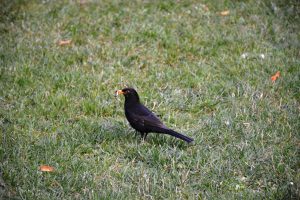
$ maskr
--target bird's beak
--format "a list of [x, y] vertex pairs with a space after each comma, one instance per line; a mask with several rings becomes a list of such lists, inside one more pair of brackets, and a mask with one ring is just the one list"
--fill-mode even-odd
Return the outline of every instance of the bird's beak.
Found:
[[115, 96], [118, 96], [119, 94], [123, 94], [125, 93], [121, 90], [116, 90], [115, 92]]

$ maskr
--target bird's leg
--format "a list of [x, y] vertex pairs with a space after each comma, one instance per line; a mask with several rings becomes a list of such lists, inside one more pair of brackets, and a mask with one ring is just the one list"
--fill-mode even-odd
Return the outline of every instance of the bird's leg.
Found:
[[149, 133], [141, 133], [141, 134], [143, 141], [145, 141], [148, 134]]
[[144, 140], [145, 140], [148, 134], [149, 133], [144, 133]]
[[143, 142], [144, 142], [146, 138], [148, 133], [146, 133], [142, 132], [141, 135]]

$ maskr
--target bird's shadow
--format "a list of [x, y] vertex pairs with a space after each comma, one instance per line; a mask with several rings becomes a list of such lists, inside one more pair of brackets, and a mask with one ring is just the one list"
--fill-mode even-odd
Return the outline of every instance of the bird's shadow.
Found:
[[125, 143], [137, 143], [140, 145], [146, 144], [150, 145], [159, 146], [164, 146], [166, 145], [182, 149], [186, 149], [194, 145], [194, 142], [190, 143], [187, 143], [179, 139], [170, 136], [165, 134], [151, 133], [149, 133], [146, 139], [141, 138], [141, 134], [132, 129], [128, 127], [123, 123], [121, 122], [117, 122], [119, 123], [113, 125], [101, 124], [97, 132], [92, 134], [96, 135], [95, 136], [94, 139], [94, 143], [110, 142], [117, 141], [121, 141]]
[[[164, 134], [150, 133], [149, 133], [147, 137], [144, 141], [145, 142], [150, 144], [153, 145], [163, 146], [166, 145], [178, 148], [183, 150], [189, 148], [189, 147], [194, 145], [194, 142], [190, 143], [186, 143], [186, 142], [181, 140]], [[142, 138], [138, 138], [140, 136], [137, 136], [137, 140], [138, 139], [143, 140]]]

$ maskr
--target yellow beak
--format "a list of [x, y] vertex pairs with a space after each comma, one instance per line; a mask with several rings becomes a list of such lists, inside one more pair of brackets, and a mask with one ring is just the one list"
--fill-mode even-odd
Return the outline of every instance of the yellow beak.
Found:
[[121, 90], [118, 90], [116, 91], [115, 92], [116, 97], [118, 95], [123, 94], [125, 93]]

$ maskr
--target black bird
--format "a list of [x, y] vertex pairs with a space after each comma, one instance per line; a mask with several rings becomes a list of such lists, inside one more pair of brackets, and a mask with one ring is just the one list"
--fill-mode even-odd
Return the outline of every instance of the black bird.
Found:
[[176, 137], [185, 141], [189, 143], [193, 141], [193, 139], [184, 135], [174, 131], [165, 126], [155, 114], [150, 111], [147, 107], [140, 103], [140, 100], [138, 94], [135, 89], [131, 88], [125, 88], [121, 90], [117, 90], [115, 93], [116, 95], [123, 94], [125, 97], [125, 105], [124, 103], [125, 113], [126, 117], [131, 126], [137, 131], [141, 133], [142, 138], [145, 139], [148, 133], [151, 132], [166, 134]]

